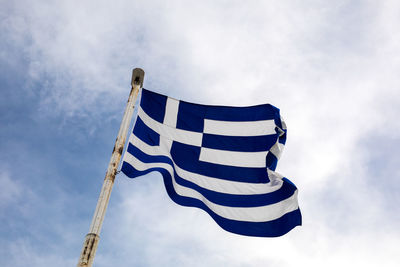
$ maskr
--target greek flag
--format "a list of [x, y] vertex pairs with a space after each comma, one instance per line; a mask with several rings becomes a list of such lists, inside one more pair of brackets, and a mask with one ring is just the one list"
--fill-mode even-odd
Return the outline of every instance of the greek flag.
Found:
[[287, 131], [278, 108], [268, 104], [246, 107], [213, 106], [196, 104], [180, 101], [142, 88], [138, 113], [124, 158], [121, 171], [132, 179], [156, 170], [162, 174], [166, 189], [171, 199], [178, 204], [203, 209], [224, 229], [230, 232], [247, 236], [274, 237], [283, 235], [301, 223], [301, 216], [297, 199], [297, 189], [294, 184], [275, 171], [276, 166], [285, 144]]

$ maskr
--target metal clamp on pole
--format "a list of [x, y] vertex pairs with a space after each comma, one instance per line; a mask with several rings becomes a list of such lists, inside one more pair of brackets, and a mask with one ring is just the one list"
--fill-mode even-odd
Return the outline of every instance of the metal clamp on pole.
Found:
[[119, 165], [123, 150], [134, 109], [134, 104], [136, 101], [140, 88], [142, 88], [144, 79], [145, 72], [139, 68], [135, 68], [132, 73], [132, 79], [131, 83], [132, 87], [130, 93], [121, 124], [115, 144], [103, 184], [92, 221], [89, 232], [86, 236], [77, 267], [91, 267], [92, 265], [99, 241], [99, 236], [112, 189], [117, 171], [118, 165]]

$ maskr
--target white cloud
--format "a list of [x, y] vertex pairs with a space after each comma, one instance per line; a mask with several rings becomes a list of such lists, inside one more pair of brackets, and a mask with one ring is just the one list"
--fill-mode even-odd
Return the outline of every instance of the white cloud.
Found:
[[[368, 169], [372, 151], [359, 143], [373, 135], [398, 139], [399, 119], [399, 35], [397, 29], [400, 23], [398, 15], [399, 5], [396, 1], [372, 2], [342, 1], [329, 3], [322, 1], [276, 1], [272, 2], [204, 1], [119, 1], [115, 3], [87, 1], [83, 2], [60, 1], [56, 3], [34, 2], [15, 7], [6, 21], [11, 28], [6, 35], [30, 58], [29, 77], [41, 81], [42, 109], [44, 113], [60, 112], [71, 118], [85, 112], [91, 116], [97, 112], [119, 110], [129, 89], [129, 76], [131, 67], [143, 67], [146, 72], [145, 87], [192, 102], [233, 105], [247, 105], [268, 102], [280, 107], [289, 127], [288, 142], [278, 169], [300, 188], [300, 203], [304, 217], [304, 226], [279, 239], [254, 239], [229, 234], [218, 228], [204, 212], [180, 207], [168, 201], [159, 178], [155, 185], [150, 184], [157, 177], [143, 177], [146, 181], [118, 181], [114, 196], [122, 201], [111, 205], [104, 227], [104, 236], [96, 258], [97, 265], [108, 266], [115, 263], [115, 252], [120, 263], [136, 262], [146, 266], [170, 265], [213, 266], [259, 266], [268, 264], [273, 266], [312, 265], [336, 266], [350, 262], [366, 266], [394, 266], [399, 257], [395, 252], [395, 244], [399, 237], [398, 225], [383, 208], [387, 197], [384, 190], [376, 190]], [[99, 108], [98, 101], [107, 107]]]

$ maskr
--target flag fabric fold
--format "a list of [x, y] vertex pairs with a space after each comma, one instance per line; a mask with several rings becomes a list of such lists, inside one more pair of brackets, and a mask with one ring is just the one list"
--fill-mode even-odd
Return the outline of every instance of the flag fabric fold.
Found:
[[180, 101], [142, 88], [138, 113], [123, 160], [121, 171], [129, 177], [134, 178], [156, 170], [162, 174], [167, 192], [171, 199], [179, 205], [202, 208], [225, 230], [238, 234], [250, 236], [271, 237], [281, 236], [302, 223], [297, 198], [297, 188], [292, 182], [275, 171], [286, 141], [287, 130], [278, 108], [268, 104], [246, 107], [213, 106], [196, 104]]

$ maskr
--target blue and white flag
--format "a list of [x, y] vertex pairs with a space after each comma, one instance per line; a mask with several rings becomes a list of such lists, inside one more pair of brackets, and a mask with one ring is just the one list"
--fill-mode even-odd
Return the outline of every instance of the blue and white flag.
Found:
[[279, 109], [269, 104], [245, 107], [210, 106], [190, 103], [178, 100], [146, 90], [142, 89], [138, 113], [124, 158], [121, 171], [132, 179], [156, 170], [162, 174], [167, 192], [173, 201], [180, 205], [202, 208], [225, 230], [241, 235], [267, 237], [274, 237], [283, 235], [301, 223], [301, 216], [297, 199], [297, 189], [294, 184], [275, 171], [276, 166], [282, 152], [286, 139], [286, 126], [280, 115]]

